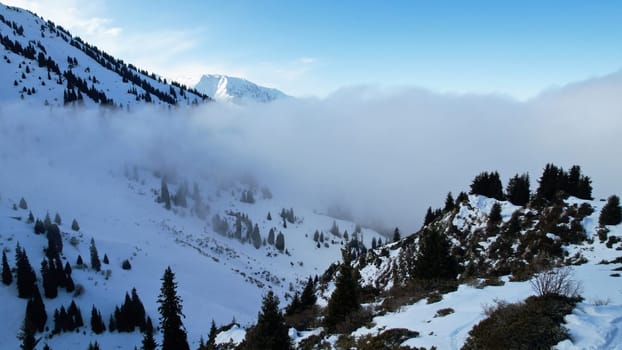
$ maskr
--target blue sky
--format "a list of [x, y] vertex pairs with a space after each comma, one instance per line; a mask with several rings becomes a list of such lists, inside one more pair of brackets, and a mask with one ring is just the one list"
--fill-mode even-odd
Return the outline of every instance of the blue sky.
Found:
[[259, 83], [279, 88], [290, 94], [324, 96], [341, 87], [365, 84], [380, 84], [384, 86], [417, 86], [439, 91], [507, 94], [521, 98], [532, 96], [544, 89], [617, 71], [622, 67], [622, 3], [613, 1], [350, 1], [284, 1], [144, 1], [96, 0], [87, 2], [75, 0], [46, 1], [36, 0], [4, 0], [5, 3], [28, 8], [70, 29], [73, 33], [125, 60], [191, 85], [204, 73], [221, 73], [240, 76]]

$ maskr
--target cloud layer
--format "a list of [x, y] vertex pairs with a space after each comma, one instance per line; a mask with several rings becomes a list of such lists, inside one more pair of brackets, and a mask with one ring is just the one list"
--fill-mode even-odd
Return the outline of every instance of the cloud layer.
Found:
[[608, 76], [549, 91], [525, 103], [498, 96], [439, 94], [420, 89], [384, 89], [356, 87], [341, 90], [325, 99], [287, 100], [265, 105], [254, 105], [244, 107], [212, 104], [199, 108], [168, 111], [147, 109], [129, 114], [97, 111], [49, 110], [5, 106], [0, 109], [2, 157], [37, 157], [62, 167], [90, 167], [100, 172], [118, 169], [126, 162], [143, 164], [152, 167], [174, 167], [191, 177], [214, 172], [225, 178], [250, 172], [288, 201], [322, 210], [336, 204], [351, 210], [358, 220], [364, 222], [381, 222], [388, 227], [398, 226], [406, 233], [418, 229], [427, 206], [440, 207], [447, 192], [467, 191], [471, 180], [479, 171], [498, 170], [505, 181], [516, 173], [530, 172], [533, 190], [543, 167], [548, 161], [567, 168], [577, 163], [594, 182], [594, 194], [599, 197], [622, 192], [620, 181], [622, 166], [618, 156], [621, 148], [622, 108], [618, 101], [622, 85], [621, 73]]

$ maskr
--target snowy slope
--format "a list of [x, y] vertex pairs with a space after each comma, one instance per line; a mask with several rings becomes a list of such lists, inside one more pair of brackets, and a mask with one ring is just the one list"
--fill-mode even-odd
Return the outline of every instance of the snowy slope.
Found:
[[240, 104], [251, 102], [265, 103], [288, 97], [286, 94], [276, 89], [260, 86], [245, 79], [223, 75], [208, 74], [202, 76], [199, 82], [195, 85], [195, 89], [219, 101], [230, 102]]
[[[206, 101], [207, 97], [178, 83], [168, 82], [154, 74], [150, 74], [111, 56], [77, 37], [74, 37], [60, 26], [45, 20], [26, 10], [10, 7], [0, 4], [0, 36], [2, 40], [0, 47], [0, 101], [22, 101], [37, 106], [47, 105], [62, 106], [66, 98], [66, 93], [81, 95], [82, 99], [71, 103], [89, 106], [100, 104], [128, 108], [148, 102], [166, 105], [185, 105]], [[69, 74], [79, 80], [79, 83], [68, 77]]]
[[[563, 247], [570, 257], [580, 254], [587, 262], [573, 267], [573, 279], [580, 283], [584, 300], [565, 319], [571, 338], [558, 344], [557, 349], [622, 349], [622, 280], [619, 273], [622, 267], [619, 243], [609, 247], [599, 240], [597, 232], [598, 217], [604, 203], [598, 200], [590, 201], [581, 200], [571, 197], [565, 202], [569, 205], [588, 203], [595, 211], [581, 221], [588, 238], [586, 243]], [[372, 327], [362, 327], [352, 334], [357, 337], [369, 334], [374, 335], [389, 329], [402, 328], [418, 332], [419, 336], [406, 340], [402, 345], [406, 346], [445, 349], [460, 349], [467, 338], [470, 330], [479, 322], [485, 318], [484, 307], [494, 305], [497, 301], [518, 302], [535, 293], [528, 282], [512, 282], [506, 276], [501, 278], [503, 286], [485, 286], [481, 280], [459, 286], [458, 290], [444, 295], [441, 301], [430, 304], [424, 299], [412, 304], [403, 306], [397, 311], [384, 313], [374, 318]], [[496, 200], [480, 196], [469, 196], [469, 201], [458, 209], [452, 223], [461, 230], [470, 229], [477, 230], [485, 227], [486, 215]], [[396, 244], [381, 248], [389, 253], [383, 255], [373, 264], [368, 264], [361, 269], [362, 284], [390, 288], [392, 283], [384, 284], [386, 276], [396, 262], [403, 248]], [[506, 223], [518, 207], [502, 201], [502, 218]], [[622, 224], [608, 227], [610, 236], [622, 236]], [[450, 308], [454, 311], [447, 316], [438, 316], [437, 311]], [[488, 246], [492, 243], [484, 239], [479, 243], [483, 246]], [[603, 264], [602, 261], [614, 261], [618, 263]], [[371, 306], [380, 306], [380, 302]], [[445, 222], [449, 218], [441, 218]]]
[[[243, 327], [253, 323], [261, 304], [261, 297], [270, 289], [274, 290], [285, 305], [289, 294], [310, 276], [321, 275], [330, 264], [339, 259], [343, 240], [328, 233], [334, 220], [343, 230], [354, 231], [356, 224], [317, 214], [316, 210], [293, 205], [287, 197], [264, 198], [261, 188], [270, 184], [253, 185], [241, 180], [219, 181], [216, 168], [200, 177], [169, 176], [168, 189], [174, 195], [183, 181], [198, 185], [201, 203], [210, 207], [205, 219], [194, 213], [195, 200], [189, 195], [187, 208], [173, 205], [170, 211], [156, 201], [161, 187], [160, 169], [125, 163], [124, 155], [113, 151], [114, 157], [105, 156], [93, 136], [100, 135], [106, 140], [105, 148], [118, 148], [117, 130], [108, 135], [103, 118], [94, 120], [91, 136], [82, 123], [98, 114], [80, 113], [80, 120], [50, 116], [55, 126], [44, 126], [39, 118], [22, 118], [7, 108], [2, 108], [0, 122], [2, 133], [0, 156], [3, 170], [0, 174], [0, 249], [7, 251], [10, 265], [15, 268], [15, 250], [17, 242], [26, 249], [30, 261], [38, 276], [46, 240], [44, 235], [34, 235], [32, 224], [25, 222], [29, 211], [42, 220], [48, 211], [53, 218], [57, 211], [62, 218], [64, 260], [74, 266], [74, 282], [85, 286], [85, 293], [75, 298], [88, 325], [91, 305], [96, 305], [107, 322], [116, 304], [121, 305], [125, 293], [135, 287], [151, 318], [156, 322], [158, 318], [156, 301], [164, 269], [170, 265], [176, 275], [186, 317], [184, 321], [193, 349], [201, 336], [206, 337], [212, 318], [219, 325], [228, 324], [234, 317]], [[231, 235], [236, 221], [228, 212], [242, 212], [258, 227], [262, 238], [266, 240], [271, 227], [284, 234], [286, 252], [280, 252], [270, 244], [255, 247], [215, 232], [211, 221], [214, 215], [228, 219]], [[0, 285], [0, 322], [8, 327], [0, 338], [0, 348], [18, 348], [18, 341], [15, 337], [23, 319], [26, 301], [16, 298], [16, 288], [14, 283], [10, 286]], [[141, 334], [121, 335], [107, 332], [100, 336], [92, 335], [89, 327], [85, 327], [86, 337], [75, 334], [62, 334], [48, 340], [46, 332], [43, 339], [53, 348], [86, 348], [89, 341], [96, 340], [105, 348], [131, 349], [140, 342]], [[95, 240], [100, 256], [108, 255], [111, 264], [103, 267], [111, 275], [75, 268], [75, 260], [80, 254], [88, 264], [90, 238]], [[61, 291], [57, 299], [45, 300], [51, 329], [53, 308], [70, 304], [71, 295]], [[284, 228], [279, 214], [283, 208], [294, 208], [297, 221]], [[359, 237], [368, 247], [373, 238], [381, 238], [376, 232], [363, 228]], [[240, 202], [242, 193], [251, 190], [257, 201], [253, 204]], [[323, 231], [327, 239], [319, 248], [313, 238], [315, 230]], [[12, 210], [22, 196], [28, 202], [28, 210]], [[74, 217], [80, 223], [80, 232], [71, 231], [70, 225]], [[133, 269], [123, 270], [120, 263], [128, 258]], [[113, 118], [131, 118], [128, 113]], [[178, 174], [188, 173], [179, 168]], [[269, 212], [273, 219], [266, 219]]]

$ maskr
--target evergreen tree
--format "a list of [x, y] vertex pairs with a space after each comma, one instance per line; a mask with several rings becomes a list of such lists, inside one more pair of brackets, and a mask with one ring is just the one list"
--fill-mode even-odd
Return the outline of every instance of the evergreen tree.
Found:
[[62, 220], [61, 219], [60, 214], [58, 212], [55, 214], [54, 223], [57, 225], [61, 225]]
[[285, 248], [285, 243], [284, 236], [282, 232], [279, 232], [279, 233], [276, 238], [275, 246], [278, 250], [282, 252]]
[[20, 349], [25, 350], [34, 350], [36, 346], [40, 340], [35, 338], [35, 334], [36, 330], [32, 323], [32, 321], [26, 316], [22, 324], [22, 326], [18, 335], [18, 338], [21, 342]]
[[94, 304], [91, 311], [91, 323], [90, 321], [92, 331], [96, 334], [100, 334], [104, 332], [106, 328], [101, 314], [96, 308]]
[[80, 267], [84, 264], [81, 255], [78, 255], [76, 262], [76, 265]]
[[251, 237], [253, 245], [256, 249], [259, 249], [261, 246], [261, 237], [258, 226], [256, 223], [252, 231]]
[[2, 283], [6, 285], [10, 285], [11, 284], [13, 280], [13, 276], [7, 259], [6, 253], [3, 249], [2, 258]]
[[503, 189], [499, 174], [495, 171], [496, 172], [483, 172], [476, 176], [473, 181], [471, 185], [471, 194], [480, 195], [499, 200], [504, 200]]
[[35, 286], [33, 297], [28, 301], [26, 309], [26, 316], [32, 323], [32, 325], [36, 331], [43, 332], [46, 323], [48, 318], [44, 303], [41, 297], [38, 287]]
[[545, 166], [545, 168], [539, 180], [539, 186], [536, 192], [536, 195], [538, 199], [551, 201], [554, 200], [557, 193], [560, 189], [560, 180], [564, 177], [564, 173], [563, 169], [557, 167], [550, 163]]
[[16, 250], [16, 281], [18, 292], [18, 297], [27, 299], [33, 296], [36, 280], [36, 276], [34, 270], [30, 264], [25, 250], [21, 248], [18, 243]]
[[46, 230], [52, 224], [51, 219], [49, 213], [50, 212], [46, 212], [46, 215], [44, 219], [44, 226]]
[[153, 334], [153, 330], [144, 333], [143, 339], [142, 342], [141, 350], [156, 350], [157, 346], [157, 344], [154, 338]]
[[32, 215], [32, 211], [29, 211], [28, 217], [27, 219], [27, 223], [30, 224], [35, 222], [35, 219], [33, 213]]
[[52, 225], [48, 226], [47, 233], [48, 246], [46, 250], [46, 255], [51, 258], [57, 257], [62, 254], [63, 244], [61, 235], [59, 227], [55, 224], [50, 224]]
[[492, 207], [490, 212], [488, 216], [489, 222], [493, 223], [494, 224], [498, 224], [502, 221], [502, 217], [501, 213], [502, 209], [500, 204], [497, 202], [495, 202]]
[[35, 220], [34, 231], [36, 234], [43, 234], [45, 231], [45, 224], [39, 219]]
[[169, 210], [171, 209], [171, 200], [167, 184], [165, 178], [163, 177], [161, 181], [161, 190], [160, 201], [164, 203], [166, 209]]
[[373, 237], [372, 240], [371, 245], [372, 249], [376, 249], [378, 247], [377, 242], [375, 237]]
[[58, 283], [56, 279], [56, 275], [55, 270], [50, 270], [50, 265], [52, 265], [52, 269], [54, 269], [54, 265], [49, 263], [45, 258], [41, 264], [41, 271], [42, 281], [44, 292], [45, 297], [49, 299], [57, 298], [58, 293], [57, 289], [58, 287]]
[[602, 209], [599, 218], [599, 223], [601, 226], [610, 225], [619, 225], [622, 221], [622, 208], [620, 205], [620, 199], [617, 195], [613, 195], [608, 198], [606, 205]]
[[300, 298], [300, 302], [303, 309], [306, 309], [311, 307], [315, 305], [317, 300], [314, 289], [314, 284], [313, 280], [310, 276], [304, 288]]
[[529, 202], [530, 196], [530, 186], [529, 175], [526, 173], [521, 175], [517, 174], [509, 180], [506, 190], [506, 196], [508, 200], [513, 204], [519, 206], [525, 206]]
[[415, 261], [413, 275], [418, 278], [427, 279], [455, 279], [458, 272], [458, 265], [455, 259], [451, 254], [450, 249], [450, 245], [447, 239], [434, 229], [426, 229], [420, 234], [422, 235], [419, 241], [419, 249]]
[[22, 196], [19, 202], [19, 208], [20, 208], [24, 210], [28, 209], [28, 207], [27, 203], [23, 197]]
[[271, 289], [263, 299], [261, 312], [258, 315], [258, 320], [256, 325], [248, 331], [245, 341], [246, 347], [250, 349], [264, 349], [279, 350], [292, 348], [291, 341], [288, 334], [288, 328], [285, 323], [284, 318], [279, 309], [279, 300], [277, 296], [276, 297]]
[[270, 221], [272, 220], [272, 217], [270, 212], [268, 212], [267, 216], [267, 220]]
[[338, 324], [344, 321], [348, 315], [360, 308], [359, 297], [359, 288], [358, 280], [354, 271], [350, 264], [350, 255], [346, 250], [342, 250], [343, 261], [339, 269], [339, 273], [336, 279], [335, 288], [329, 300], [324, 321], [325, 326], [329, 332], [334, 332]]
[[80, 229], [80, 227], [77, 221], [75, 220], [77, 219], [73, 219], [71, 226], [71, 229], [74, 231], [79, 231]]
[[394, 231], [393, 238], [393, 242], [398, 242], [401, 238], [401, 237], [400, 233], [399, 228], [396, 227]]
[[94, 239], [93, 238], [91, 239], [90, 248], [91, 266], [94, 270], [99, 272], [101, 269], [101, 262], [99, 258], [97, 248], [96, 248]]
[[268, 244], [273, 245], [275, 244], [275, 233], [274, 228], [271, 228], [268, 235], [268, 239], [267, 240]]
[[338, 226], [335, 220], [334, 220], [332, 225], [329, 231], [329, 232], [335, 236], [340, 237], [340, 231]]
[[433, 221], [435, 218], [434, 212], [433, 211], [431, 207], [428, 207], [424, 219], [424, 224], [422, 225], [426, 226], [433, 222]]
[[208, 336], [207, 349], [212, 350], [212, 349], [216, 350], [216, 344], [217, 330], [216, 325], [213, 319], [212, 320], [209, 334]]
[[450, 191], [447, 195], [445, 202], [445, 205], [443, 211], [450, 211], [454, 209], [455, 205], [455, 203], [452, 195]]
[[97, 341], [93, 342], [95, 343], [89, 343], [89, 345], [87, 349], [88, 350], [100, 350], [100, 349], [99, 345]]
[[163, 333], [162, 350], [189, 350], [186, 332], [181, 319], [183, 315], [182, 310], [182, 301], [176, 292], [177, 285], [173, 278], [176, 277], [169, 266], [165, 271], [162, 280], [162, 285], [160, 294], [158, 298], [160, 317], [160, 327]]
[[104, 256], [102, 260], [103, 263], [105, 264], [109, 264], [109, 259], [107, 255], [108, 254], [104, 254]]
[[145, 321], [146, 312], [143, 304], [137, 293], [136, 289], [134, 287], [131, 292], [131, 298], [128, 310], [132, 316], [132, 320], [134, 325], [138, 327], [142, 331], [140, 332], [144, 332], [146, 327], [146, 319]]

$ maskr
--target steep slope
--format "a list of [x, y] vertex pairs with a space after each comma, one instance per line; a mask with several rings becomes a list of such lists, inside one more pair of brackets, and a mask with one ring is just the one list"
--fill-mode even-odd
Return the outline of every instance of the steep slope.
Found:
[[[124, 294], [135, 287], [148, 314], [155, 323], [158, 318], [156, 302], [164, 269], [170, 265], [176, 275], [186, 317], [184, 321], [193, 349], [201, 336], [206, 337], [213, 318], [220, 327], [234, 319], [244, 327], [254, 322], [263, 295], [271, 288], [285, 303], [309, 276], [320, 275], [338, 256], [347, 239], [328, 233], [335, 222], [341, 231], [357, 232], [356, 224], [323, 215], [312, 209], [293, 205], [288, 198], [270, 193], [267, 185], [260, 185], [248, 178], [240, 179], [228, 177], [221, 182], [217, 168], [193, 178], [183, 169], [164, 171], [139, 165], [124, 165], [123, 154], [113, 151], [111, 158], [93, 150], [99, 146], [80, 125], [93, 115], [85, 112], [80, 114], [80, 120], [49, 116], [56, 121], [46, 126], [34, 118], [21, 118], [13, 113], [7, 113], [0, 121], [3, 138], [0, 153], [4, 170], [0, 174], [0, 249], [7, 252], [9, 264], [14, 269], [17, 243], [25, 249], [38, 278], [37, 284], [42, 291], [40, 268], [47, 242], [46, 234], [34, 234], [34, 224], [27, 222], [29, 212], [42, 221], [48, 212], [53, 219], [57, 211], [62, 219], [60, 226], [63, 245], [62, 263], [72, 265], [74, 284], [83, 286], [83, 292], [78, 295], [60, 290], [56, 299], [44, 298], [48, 315], [47, 327], [53, 328], [52, 312], [63, 304], [66, 308], [73, 298], [81, 309], [86, 326], [78, 333], [66, 332], [53, 336], [47, 331], [37, 334], [54, 349], [68, 348], [86, 349], [89, 342], [97, 340], [103, 348], [131, 349], [140, 342], [141, 334], [109, 332], [97, 336], [90, 331], [90, 308], [96, 305], [107, 324], [116, 306], [123, 304]], [[10, 286], [0, 285], [0, 321], [7, 326], [1, 333], [0, 348], [18, 348], [17, 334], [23, 318], [27, 300], [18, 298], [14, 281]], [[110, 261], [98, 273], [91, 268], [89, 248], [91, 237], [95, 242], [101, 259], [106, 254]], [[380, 235], [363, 227], [356, 236], [367, 246]], [[270, 239], [270, 229], [284, 236], [284, 246], [281, 250]], [[168, 210], [163, 199], [162, 182], [164, 173], [172, 207]], [[94, 134], [106, 134], [103, 120], [96, 117]], [[104, 136], [106, 148], [117, 148], [113, 136]], [[74, 217], [80, 225], [79, 232], [70, 227]], [[77, 266], [78, 254], [82, 257], [87, 267]], [[131, 270], [122, 269], [123, 260], [130, 261]], [[22, 196], [27, 203], [27, 210], [19, 207]], [[89, 149], [85, 158], [74, 150]], [[313, 240], [316, 229], [325, 238]], [[254, 239], [255, 226], [259, 235], [258, 245]], [[131, 114], [123, 113], [124, 126]], [[71, 140], [65, 146], [58, 140]]]
[[195, 89], [219, 101], [230, 102], [238, 104], [243, 104], [251, 102], [260, 103], [266, 103], [274, 101], [278, 99], [287, 98], [288, 96], [282, 92], [276, 89], [261, 86], [244, 79], [224, 75], [208, 74], [202, 76], [199, 82], [195, 85]]
[[0, 101], [6, 102], [23, 100], [31, 105], [45, 105], [60, 106], [67, 104], [101, 105], [128, 108], [139, 104], [150, 103], [165, 105], [185, 105], [202, 102], [210, 99], [205, 95], [175, 82], [169, 82], [112, 56], [72, 35], [60, 26], [39, 17], [29, 11], [0, 4], [0, 73], [3, 79], [0, 83]]

